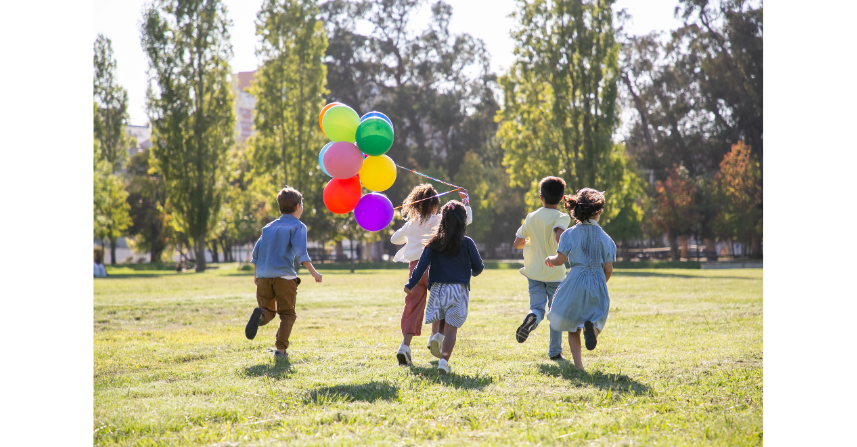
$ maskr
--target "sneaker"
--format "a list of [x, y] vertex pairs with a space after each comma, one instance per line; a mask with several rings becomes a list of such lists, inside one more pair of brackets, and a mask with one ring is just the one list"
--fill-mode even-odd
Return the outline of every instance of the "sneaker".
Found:
[[584, 326], [584, 331], [585, 345], [588, 350], [594, 350], [597, 344], [597, 340], [592, 321], [585, 321]]
[[564, 361], [566, 360], [562, 355], [561, 353], [549, 358], [550, 360], [555, 361]]
[[251, 315], [245, 328], [245, 335], [248, 339], [252, 340], [256, 336], [258, 329], [263, 313], [261, 308], [255, 308]]
[[406, 345], [402, 344], [399, 349], [396, 356], [397, 356], [398, 362], [400, 366], [412, 366], [412, 359], [410, 347]]
[[445, 375], [450, 374], [451, 369], [446, 359], [441, 359], [438, 363], [437, 370], [439, 375]]
[[444, 339], [444, 335], [438, 333], [430, 338], [429, 343], [429, 348], [433, 356], [438, 357], [436, 358], [441, 358], [442, 347]]
[[282, 353], [275, 349], [274, 351], [274, 355], [275, 359], [287, 358], [288, 356], [287, 350]]
[[516, 339], [518, 343], [523, 343], [527, 339], [529, 334], [533, 329], [535, 325], [537, 320], [537, 316], [531, 312], [524, 318], [523, 322], [516, 331]]

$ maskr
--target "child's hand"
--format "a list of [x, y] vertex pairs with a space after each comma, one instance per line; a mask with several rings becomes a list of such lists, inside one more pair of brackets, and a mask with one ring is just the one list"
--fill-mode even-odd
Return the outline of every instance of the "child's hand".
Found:
[[550, 256], [545, 258], [545, 265], [549, 267], [553, 268], [554, 266], [551, 261], [551, 257]]
[[316, 271], [312, 271], [311, 274], [315, 280], [316, 283], [321, 283], [322, 281], [322, 274]]
[[258, 285], [258, 278], [256, 277], [254, 277], [254, 284], [257, 285]]
[[459, 195], [464, 204], [467, 205], [468, 203], [468, 197], [467, 190], [465, 189], [460, 189], [458, 192]]
[[409, 289], [406, 287], [405, 286], [404, 290], [406, 294], [410, 294], [411, 293], [411, 289]]

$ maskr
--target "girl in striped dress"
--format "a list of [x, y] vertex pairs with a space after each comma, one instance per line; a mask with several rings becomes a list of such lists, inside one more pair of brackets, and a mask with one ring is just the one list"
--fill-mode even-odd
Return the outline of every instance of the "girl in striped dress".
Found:
[[463, 325], [467, 317], [469, 301], [469, 285], [471, 276], [478, 276], [484, 269], [483, 262], [473, 240], [465, 236], [467, 215], [464, 205], [457, 201], [450, 201], [443, 207], [440, 224], [432, 235], [421, 255], [404, 290], [408, 295], [415, 288], [425, 272], [429, 270], [428, 285], [430, 293], [425, 313], [425, 324], [439, 322], [439, 332], [444, 335], [440, 359], [437, 367], [439, 374], [448, 374], [451, 370], [449, 362], [456, 340], [457, 329]]
[[[437, 214], [440, 203], [438, 192], [428, 183], [415, 186], [404, 202], [401, 213], [407, 222], [390, 237], [393, 244], [405, 244], [394, 256], [393, 261], [409, 263], [410, 273], [415, 268], [426, 243], [438, 226], [441, 217]], [[418, 283], [405, 298], [405, 304], [401, 319], [402, 342], [396, 354], [399, 364], [403, 366], [412, 364], [412, 356], [410, 344], [414, 336], [420, 336], [426, 303], [428, 284], [428, 272], [425, 272]], [[432, 324], [432, 330], [427, 347], [435, 357], [440, 358], [444, 335], [439, 330], [439, 323]], [[472, 211], [468, 205], [467, 190], [461, 189], [459, 193], [467, 213], [467, 224], [472, 223]]]
[[555, 292], [552, 305], [547, 315], [551, 328], [556, 331], [568, 332], [568, 339], [575, 366], [583, 371], [580, 334], [582, 329], [586, 347], [590, 351], [596, 347], [597, 339], [606, 322], [610, 304], [607, 283], [611, 276], [616, 255], [616, 247], [613, 241], [601, 228], [598, 223], [604, 208], [605, 201], [603, 193], [590, 188], [585, 188], [572, 195], [564, 196], [565, 206], [577, 224], [563, 232], [558, 243], [557, 254], [546, 258], [545, 263], [550, 267], [562, 265], [567, 259], [571, 265], [566, 277]]

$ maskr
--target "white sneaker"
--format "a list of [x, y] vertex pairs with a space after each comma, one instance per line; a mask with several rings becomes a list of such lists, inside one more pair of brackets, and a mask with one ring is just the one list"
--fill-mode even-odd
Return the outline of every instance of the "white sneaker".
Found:
[[396, 355], [400, 366], [412, 366], [412, 357], [410, 348], [406, 345], [402, 344], [399, 349]]
[[443, 343], [445, 337], [440, 332], [430, 338], [429, 343], [429, 348], [433, 356], [438, 357], [436, 358], [441, 358], [441, 355]]
[[439, 375], [445, 375], [450, 373], [451, 369], [446, 359], [441, 359], [438, 363], [437, 370]]

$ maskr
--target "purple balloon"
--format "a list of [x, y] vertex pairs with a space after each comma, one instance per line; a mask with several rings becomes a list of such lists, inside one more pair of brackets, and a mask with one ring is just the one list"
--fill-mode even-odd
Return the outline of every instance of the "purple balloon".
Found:
[[354, 211], [355, 218], [359, 226], [368, 231], [374, 232], [386, 228], [392, 221], [394, 213], [392, 202], [383, 194], [375, 193], [372, 193], [362, 196]]

